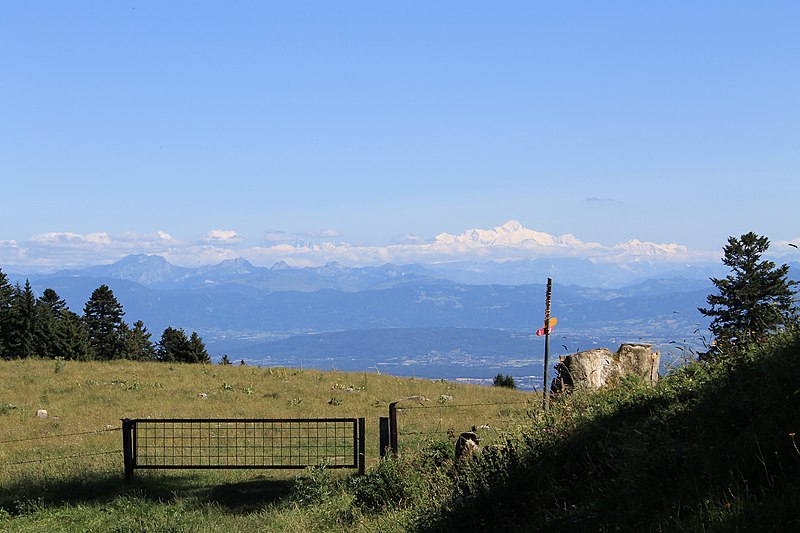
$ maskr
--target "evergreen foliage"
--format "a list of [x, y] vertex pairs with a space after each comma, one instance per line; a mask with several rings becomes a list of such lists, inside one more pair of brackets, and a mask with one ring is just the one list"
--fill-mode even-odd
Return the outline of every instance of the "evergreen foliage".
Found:
[[151, 339], [152, 334], [147, 329], [143, 321], [137, 320], [133, 325], [132, 329], [123, 323], [122, 331], [124, 346], [125, 358], [130, 359], [143, 361], [156, 359], [156, 349]]
[[156, 355], [158, 360], [168, 362], [201, 363], [207, 363], [211, 361], [201, 337], [194, 331], [188, 339], [183, 329], [178, 329], [169, 327], [164, 330], [161, 338], [156, 348]]
[[14, 292], [13, 288], [8, 280], [7, 276], [0, 268], [0, 357], [7, 358], [12, 357], [9, 346], [11, 333], [11, 306]]
[[107, 285], [102, 285], [94, 290], [84, 309], [84, 318], [89, 336], [89, 343], [92, 347], [94, 358], [106, 360], [121, 358], [124, 353], [123, 324], [122, 318], [124, 314], [123, 308]]
[[88, 360], [92, 358], [92, 348], [89, 341], [89, 336], [85, 322], [80, 316], [69, 310], [65, 310], [61, 316], [59, 324], [59, 330], [58, 349], [60, 356], [65, 359]]
[[796, 315], [793, 286], [796, 282], [788, 280], [788, 264], [776, 267], [775, 263], [761, 258], [769, 246], [769, 239], [751, 232], [737, 238], [730, 236], [724, 250], [723, 263], [731, 269], [731, 273], [723, 279], [710, 278], [719, 293], [707, 296], [708, 308], [698, 308], [701, 313], [712, 318], [710, 330], [716, 340], [711, 350], [702, 356], [707, 359], [743, 346], [789, 324]]
[[11, 304], [9, 322], [11, 329], [8, 339], [8, 347], [11, 358], [25, 358], [37, 355], [37, 327], [36, 300], [29, 281], [27, 279], [23, 288], [17, 284], [14, 289]]
[[28, 279], [23, 286], [12, 286], [6, 274], [0, 268], [0, 357], [5, 359], [30, 357], [59, 358], [67, 360], [113, 359], [154, 360], [209, 363], [210, 357], [200, 336], [195, 331], [189, 338], [181, 329], [167, 328], [157, 348], [151, 339], [151, 334], [141, 319], [128, 326], [122, 319], [124, 314], [123, 307], [106, 284], [94, 290], [84, 307], [84, 315], [80, 316], [69, 309], [65, 300], [53, 289], [47, 287], [37, 299]]
[[189, 339], [189, 347], [192, 360], [187, 362], [207, 363], [211, 362], [209, 354], [208, 354], [204, 343], [200, 337], [196, 332], [193, 332]]
[[504, 387], [515, 389], [516, 388], [516, 384], [512, 376], [508, 375], [503, 375], [499, 373], [493, 378], [493, 386]]

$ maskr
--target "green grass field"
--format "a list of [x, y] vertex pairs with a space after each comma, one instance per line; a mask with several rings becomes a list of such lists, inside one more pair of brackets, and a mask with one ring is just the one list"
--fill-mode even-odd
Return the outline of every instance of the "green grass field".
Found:
[[[399, 401], [400, 450], [410, 452], [436, 440], [452, 442], [453, 436], [476, 425], [486, 442], [502, 440], [505, 431], [515, 431], [541, 401], [536, 395], [508, 389], [363, 373], [237, 366], [142, 363], [128, 361], [98, 362], [23, 360], [0, 362], [3, 387], [0, 396], [0, 511], [4, 526], [13, 530], [120, 530], [165, 529], [175, 512], [182, 516], [178, 530], [260, 530], [265, 519], [276, 529], [306, 531], [343, 526], [336, 521], [319, 520], [313, 524], [305, 523], [314, 513], [297, 501], [296, 478], [312, 475], [305, 471], [259, 470], [227, 471], [192, 470], [172, 471], [138, 471], [131, 487], [123, 484], [121, 418], [261, 418], [366, 417], [366, 452], [368, 469], [379, 460], [378, 417], [387, 415], [389, 402]], [[348, 470], [324, 474], [344, 484], [354, 473]], [[345, 527], [359, 530], [359, 520], [351, 519]], [[363, 527], [370, 530], [375, 524], [374, 516]], [[48, 412], [47, 418], [36, 417], [41, 408]]]
[[[800, 330], [793, 328], [708, 364], [694, 363], [676, 370], [651, 387], [632, 377], [602, 392], [579, 391], [558, 397], [547, 414], [539, 410], [539, 396], [507, 389], [365, 374], [291, 369], [122, 362], [92, 363], [33, 360], [0, 362], [0, 531], [246, 531], [539, 531], [798, 531], [800, 522]], [[138, 471], [132, 484], [124, 484], [120, 419], [124, 417], [256, 418], [365, 417], [368, 469], [363, 477], [349, 470], [314, 468], [297, 471], [249, 470]], [[388, 403], [399, 400], [400, 458], [378, 460], [378, 417], [387, 415]], [[469, 462], [453, 460], [454, 436], [475, 426], [484, 446]], [[47, 418], [36, 417], [39, 408], [48, 410]]]

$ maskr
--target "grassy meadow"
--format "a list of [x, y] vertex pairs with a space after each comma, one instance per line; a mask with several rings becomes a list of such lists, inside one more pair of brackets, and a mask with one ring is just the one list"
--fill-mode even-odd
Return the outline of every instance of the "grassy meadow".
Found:
[[[240, 366], [173, 364], [128, 361], [88, 362], [30, 359], [0, 362], [0, 517], [11, 530], [164, 530], [175, 512], [182, 516], [178, 530], [260, 530], [267, 515], [276, 529], [306, 531], [343, 527], [336, 519], [305, 523], [314, 513], [303, 508], [297, 487], [320, 472], [268, 470], [219, 471], [137, 471], [135, 483], [127, 487], [123, 485], [121, 418], [250, 418], [365, 417], [367, 468], [379, 462], [378, 417], [387, 415], [389, 402], [400, 400], [399, 424], [401, 451], [419, 449], [434, 441], [451, 443], [454, 436], [475, 426], [486, 442], [503, 440], [505, 432], [525, 424], [541, 397], [509, 389], [363, 373]], [[324, 472], [324, 483], [346, 483], [354, 474], [351, 470]], [[350, 516], [346, 528], [359, 529], [359, 519]], [[36, 417], [39, 409], [47, 410], [47, 418]], [[371, 518], [363, 527], [368, 530], [375, 524]]]
[[[653, 387], [631, 377], [601, 392], [579, 391], [557, 397], [548, 413], [540, 411], [538, 396], [513, 390], [379, 375], [292, 369], [121, 362], [95, 363], [31, 360], [1, 362], [0, 432], [0, 530], [5, 531], [235, 532], [276, 531], [440, 532], [445, 531], [799, 531], [800, 522], [800, 329], [790, 328], [709, 363], [693, 362], [668, 374]], [[315, 467], [301, 471], [138, 471], [133, 484], [123, 484], [120, 417], [366, 417], [368, 469], [365, 476]], [[404, 399], [399, 416], [401, 457], [378, 461], [378, 417], [386, 415], [389, 402]], [[469, 461], [453, 460], [453, 436], [477, 426], [484, 448]], [[48, 409], [48, 418], [37, 418], [37, 409]]]

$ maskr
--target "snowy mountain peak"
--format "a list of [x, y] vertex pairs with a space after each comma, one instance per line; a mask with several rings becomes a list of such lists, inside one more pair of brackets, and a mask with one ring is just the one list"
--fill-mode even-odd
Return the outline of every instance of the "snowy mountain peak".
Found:
[[521, 223], [515, 220], [511, 219], [501, 226], [495, 229], [499, 230], [503, 230], [507, 232], [515, 232], [525, 228]]
[[614, 250], [623, 255], [646, 256], [671, 256], [688, 254], [688, 249], [684, 246], [675, 243], [667, 244], [658, 244], [650, 242], [644, 242], [634, 239], [627, 242], [618, 244], [614, 246]]
[[557, 237], [527, 228], [515, 220], [509, 220], [504, 224], [489, 230], [475, 229], [468, 230], [459, 235], [444, 233], [437, 235], [434, 241], [438, 244], [452, 244], [476, 246], [531, 247], [567, 245], [573, 245], [581, 243], [572, 235]]

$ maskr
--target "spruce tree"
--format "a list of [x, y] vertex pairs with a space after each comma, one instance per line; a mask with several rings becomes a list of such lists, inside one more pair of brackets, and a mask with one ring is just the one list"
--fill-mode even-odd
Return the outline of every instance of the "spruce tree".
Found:
[[23, 289], [18, 283], [14, 289], [10, 311], [9, 351], [12, 358], [25, 358], [37, 356], [37, 332], [38, 328], [36, 308], [35, 309], [36, 299], [29, 282], [27, 278]]
[[4, 358], [8, 358], [12, 357], [10, 351], [11, 321], [11, 308], [14, 292], [14, 290], [8, 279], [6, 274], [0, 268], [0, 357]]
[[65, 357], [64, 351], [65, 334], [63, 326], [63, 317], [67, 309], [66, 303], [52, 288], [47, 288], [41, 297], [36, 300], [36, 339], [37, 353], [42, 357], [52, 358], [57, 357]]
[[189, 344], [191, 355], [193, 362], [202, 363], [210, 363], [211, 360], [204, 343], [199, 335], [195, 331], [190, 335]]
[[62, 356], [66, 359], [89, 360], [93, 358], [93, 352], [85, 322], [80, 316], [69, 310], [65, 310], [62, 316], [60, 327], [61, 327], [60, 347]]
[[769, 246], [769, 239], [751, 232], [737, 238], [730, 236], [724, 250], [723, 263], [731, 269], [731, 273], [723, 279], [710, 278], [719, 293], [707, 296], [708, 308], [698, 308], [701, 313], [712, 318], [710, 330], [714, 337], [714, 346], [700, 358], [709, 359], [734, 350], [777, 330], [791, 322], [796, 316], [793, 286], [797, 283], [788, 279], [788, 264], [777, 267], [774, 262], [761, 259]]
[[156, 352], [158, 360], [166, 362], [194, 362], [191, 347], [189, 341], [183, 329], [178, 329], [169, 327], [164, 330], [161, 339], [156, 346]]
[[107, 285], [102, 285], [94, 290], [84, 309], [84, 319], [94, 357], [103, 360], [117, 359], [124, 357], [123, 324], [122, 318], [124, 314], [123, 308]]
[[156, 358], [156, 352], [155, 347], [151, 339], [151, 334], [140, 319], [133, 323], [133, 328], [129, 328], [123, 324], [123, 336], [125, 347], [125, 356], [130, 359], [143, 361], [148, 360], [152, 360]]

